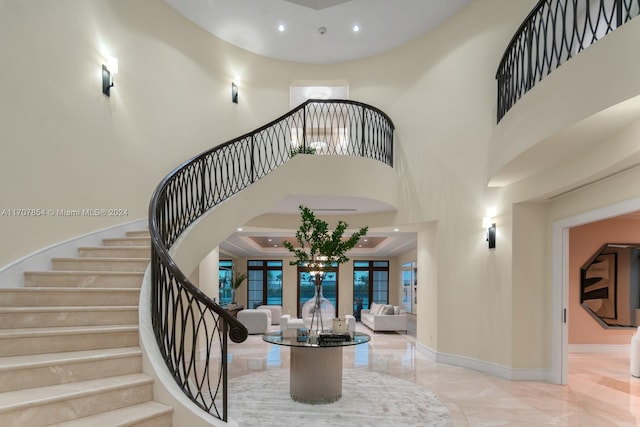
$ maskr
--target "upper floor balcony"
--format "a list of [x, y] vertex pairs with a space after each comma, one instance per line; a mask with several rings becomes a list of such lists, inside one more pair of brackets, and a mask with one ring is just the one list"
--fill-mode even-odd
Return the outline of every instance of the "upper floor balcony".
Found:
[[507, 48], [497, 71], [498, 91], [498, 124], [493, 133], [489, 149], [488, 177], [490, 186], [518, 185], [523, 198], [547, 198], [590, 183], [640, 164], [640, 145], [635, 142], [640, 134], [640, 78], [640, 58], [634, 52], [640, 39], [640, 20], [633, 20], [640, 12], [640, 0], [543, 0], [538, 3], [519, 28]]

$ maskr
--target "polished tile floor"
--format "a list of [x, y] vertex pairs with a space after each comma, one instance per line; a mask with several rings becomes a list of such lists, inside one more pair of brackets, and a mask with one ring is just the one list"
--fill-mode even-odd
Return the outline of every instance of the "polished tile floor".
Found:
[[[569, 361], [569, 386], [559, 386], [544, 382], [510, 381], [471, 370], [433, 362], [417, 351], [413, 334], [374, 333], [358, 323], [358, 330], [372, 334], [370, 344], [344, 348], [343, 367], [375, 371], [413, 382], [434, 392], [449, 408], [453, 426], [574, 426], [578, 427], [631, 426], [640, 427], [640, 380], [629, 375], [629, 354], [571, 354]], [[264, 343], [260, 336], [251, 336], [242, 344], [230, 344], [229, 379], [267, 369], [289, 369], [289, 348]]]

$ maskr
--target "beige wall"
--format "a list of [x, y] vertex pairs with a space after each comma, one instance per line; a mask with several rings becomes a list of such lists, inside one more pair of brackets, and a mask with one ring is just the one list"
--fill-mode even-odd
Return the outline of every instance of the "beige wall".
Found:
[[[551, 331], [544, 321], [550, 310], [549, 234], [552, 221], [637, 194], [629, 185], [622, 189], [607, 182], [604, 191], [598, 185], [553, 201], [544, 207], [511, 205], [532, 197], [528, 187], [487, 188], [490, 140], [495, 128], [495, 71], [503, 50], [534, 0], [478, 0], [433, 32], [393, 52], [353, 62], [321, 66], [288, 63], [257, 57], [221, 42], [178, 16], [162, 0], [21, 2], [0, 0], [0, 41], [4, 79], [0, 79], [3, 154], [0, 158], [2, 204], [10, 208], [127, 208], [127, 218], [0, 218], [0, 230], [5, 242], [0, 248], [0, 265], [5, 265], [44, 246], [111, 225], [145, 217], [149, 198], [159, 180], [186, 158], [270, 121], [288, 110], [289, 84], [294, 80], [348, 80], [352, 99], [372, 104], [389, 114], [396, 124], [395, 179], [357, 188], [363, 177], [353, 176], [332, 188], [337, 192], [387, 200], [392, 193], [399, 212], [376, 219], [376, 226], [403, 225], [418, 227], [418, 342], [437, 351], [510, 367], [548, 368]], [[296, 185], [290, 178], [308, 167], [307, 160], [295, 159], [289, 169], [260, 185], [261, 197], [249, 191], [216, 210], [219, 226], [202, 228], [210, 233], [176, 247], [180, 265], [190, 272], [225, 237], [268, 207], [267, 193], [282, 197]], [[100, 93], [100, 67], [107, 52], [118, 57], [121, 64], [110, 99]], [[489, 208], [496, 208], [497, 249], [488, 251], [481, 223]], [[230, 81], [235, 74], [242, 74], [239, 105], [230, 103]], [[356, 164], [368, 172], [367, 181], [380, 174], [374, 166]], [[570, 181], [563, 176], [547, 185], [560, 187]], [[634, 171], [617, 180], [623, 184], [632, 182]], [[340, 312], [351, 309], [342, 305], [350, 296], [341, 294]], [[344, 165], [338, 160], [324, 172]], [[543, 228], [541, 236], [527, 230]]]

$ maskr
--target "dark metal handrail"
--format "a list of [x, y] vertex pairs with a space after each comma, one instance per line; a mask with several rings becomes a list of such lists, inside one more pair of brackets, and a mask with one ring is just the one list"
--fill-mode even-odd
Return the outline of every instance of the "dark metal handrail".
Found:
[[540, 0], [520, 26], [505, 50], [496, 74], [498, 82], [497, 105], [497, 122], [501, 119], [526, 92], [532, 88], [547, 75], [571, 58], [617, 28], [640, 14], [640, 0]]
[[373, 107], [349, 100], [309, 100], [281, 117], [251, 132], [215, 147], [180, 165], [159, 184], [152, 197], [149, 209], [149, 226], [151, 237], [151, 313], [154, 332], [161, 353], [169, 370], [184, 393], [203, 410], [227, 422], [227, 335], [235, 342], [243, 342], [247, 337], [247, 328], [189, 281], [172, 259], [169, 250], [183, 232], [196, 220], [212, 208], [271, 172], [298, 153], [360, 156], [378, 160], [393, 167], [393, 138], [394, 126], [388, 115]]

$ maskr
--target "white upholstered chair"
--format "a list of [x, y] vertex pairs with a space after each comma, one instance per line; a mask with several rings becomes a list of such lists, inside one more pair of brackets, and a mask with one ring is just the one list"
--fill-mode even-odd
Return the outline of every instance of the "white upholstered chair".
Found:
[[261, 305], [255, 308], [258, 309], [266, 309], [270, 311], [271, 311], [271, 324], [274, 325], [280, 324], [280, 320], [282, 316], [282, 306], [280, 305]]
[[292, 318], [290, 314], [286, 314], [281, 316], [280, 321], [280, 330], [295, 329], [304, 328], [305, 326], [303, 320], [298, 318]]
[[267, 332], [271, 323], [271, 311], [264, 309], [246, 309], [238, 312], [237, 318], [247, 329], [249, 334], [263, 334]]

